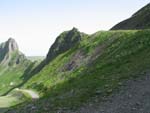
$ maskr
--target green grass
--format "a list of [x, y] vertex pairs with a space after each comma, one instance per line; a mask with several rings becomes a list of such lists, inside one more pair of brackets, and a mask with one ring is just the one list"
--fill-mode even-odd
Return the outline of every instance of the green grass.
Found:
[[20, 68], [19, 70], [19, 68], [15, 69], [11, 68], [13, 69], [6, 69], [2, 74], [0, 77], [0, 95], [4, 94], [6, 92], [10, 89], [16, 86], [22, 82], [21, 75], [22, 77], [23, 73], [24, 70]]

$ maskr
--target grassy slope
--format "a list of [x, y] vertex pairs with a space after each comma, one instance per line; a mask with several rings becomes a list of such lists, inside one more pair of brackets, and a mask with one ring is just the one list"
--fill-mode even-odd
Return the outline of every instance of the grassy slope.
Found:
[[21, 83], [23, 82], [24, 78], [23, 78], [25, 74], [25, 71], [27, 68], [31, 63], [30, 61], [26, 60], [24, 60], [24, 61], [17, 65], [13, 66], [0, 66], [0, 95], [3, 95], [4, 94], [11, 89], [15, 87]]
[[[119, 87], [124, 80], [136, 77], [145, 71], [150, 68], [150, 47], [149, 49], [150, 43], [150, 30], [143, 30], [141, 31], [116, 31], [98, 32], [82, 40], [79, 45], [64, 53], [60, 55], [50, 63], [41, 71], [36, 75], [31, 78], [24, 86], [26, 88], [31, 88], [38, 91], [43, 98], [37, 102], [33, 103], [37, 108], [35, 112], [43, 113], [49, 111], [54, 111], [61, 108], [70, 109], [74, 109], [82, 105], [82, 104], [92, 100], [92, 98], [97, 96], [101, 98], [111, 94], [113, 90]], [[73, 59], [74, 55], [80, 51], [82, 51], [85, 57], [81, 59], [77, 58], [80, 60], [79, 66], [73, 70], [70, 71], [64, 70], [66, 64]], [[19, 112], [29, 112], [31, 109], [24, 107], [26, 106], [20, 107], [15, 109]]]
[[1, 95], [5, 93], [7, 91], [15, 86], [16, 86], [22, 82], [22, 81], [21, 77], [23, 73], [23, 69], [18, 69], [20, 68], [16, 69], [6, 69], [2, 74], [1, 76], [0, 74], [0, 93]]
[[1, 56], [1, 57], [5, 57], [5, 58], [0, 60], [3, 60], [0, 63], [0, 95], [3, 95], [4, 94], [11, 89], [16, 86], [20, 84], [23, 80], [23, 78], [21, 78], [24, 74], [24, 72], [31, 63], [29, 60], [27, 60], [25, 56], [20, 52], [19, 52], [18, 48], [15, 50], [11, 51], [7, 51], [7, 49], [6, 48], [8, 48], [7, 45], [7, 43], [11, 43], [7, 41], [8, 42], [4, 43], [6, 47], [5, 47], [5, 50], [4, 48], [0, 51], [6, 52], [5, 54], [1, 53], [0, 52]]

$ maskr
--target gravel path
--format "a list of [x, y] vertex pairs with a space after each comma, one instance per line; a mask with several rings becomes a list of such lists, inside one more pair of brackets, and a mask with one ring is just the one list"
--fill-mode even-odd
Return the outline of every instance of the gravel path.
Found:
[[126, 82], [124, 84], [121, 88], [121, 91], [114, 93], [112, 96], [108, 97], [106, 101], [105, 102], [97, 103], [91, 103], [81, 108], [75, 112], [67, 112], [70, 113], [150, 113], [150, 75], [146, 75], [141, 78], [138, 78], [134, 80], [129, 80]]
[[35, 92], [31, 90], [27, 90], [19, 89], [21, 91], [26, 93], [30, 95], [32, 99], [38, 99], [39, 97], [39, 95]]

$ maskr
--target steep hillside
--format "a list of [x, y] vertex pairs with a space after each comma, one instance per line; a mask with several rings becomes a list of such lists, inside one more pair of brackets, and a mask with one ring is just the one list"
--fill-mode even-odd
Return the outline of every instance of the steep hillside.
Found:
[[59, 55], [63, 53], [77, 45], [78, 45], [81, 40], [88, 36], [88, 35], [77, 30], [79, 29], [76, 28], [74, 28], [68, 31], [66, 31], [62, 33], [57, 37], [55, 42], [54, 43], [50, 48], [48, 53], [46, 57], [37, 67], [32, 70], [30, 74], [26, 75], [30, 77], [29, 78], [34, 75], [41, 71], [43, 67], [46, 67], [44, 66], [50, 63], [48, 62], [50, 62], [54, 59]]
[[4, 94], [5, 93], [10, 89], [16, 86], [23, 81], [22, 80], [20, 77], [24, 74], [25, 69], [27, 68], [30, 63], [30, 61], [26, 59], [25, 55], [20, 52], [17, 44], [15, 40], [11, 38], [9, 38], [8, 41], [4, 42], [5, 43], [0, 44], [0, 95]]
[[113, 30], [121, 30], [125, 29], [129, 30], [134, 29], [146, 29], [150, 28], [150, 3], [144, 7], [134, 14], [133, 15], [132, 17], [122, 22], [121, 22], [113, 27], [113, 28], [110, 29]]
[[42, 98], [35, 102], [29, 103], [25, 103], [20, 106], [11, 109], [9, 113], [15, 112], [16, 113], [25, 113], [30, 112], [37, 113], [37, 112], [41, 113], [66, 112], [70, 110], [75, 110], [80, 107], [84, 104], [88, 103], [96, 98], [97, 101], [105, 100], [105, 98], [113, 93], [117, 88], [121, 86], [124, 81], [135, 78], [139, 76], [144, 76], [140, 73], [145, 73], [150, 67], [150, 52], [149, 54], [150, 48], [150, 30], [135, 30], [131, 31], [101, 31], [89, 36], [84, 38], [77, 44], [65, 52], [59, 55], [43, 68], [40, 72], [35, 75], [25, 84], [24, 84], [23, 88], [27, 88], [33, 89], [39, 92]]

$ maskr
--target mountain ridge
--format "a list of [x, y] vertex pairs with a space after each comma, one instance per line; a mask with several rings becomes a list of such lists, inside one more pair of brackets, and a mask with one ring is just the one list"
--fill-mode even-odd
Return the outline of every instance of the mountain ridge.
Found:
[[140, 29], [138, 30], [143, 29], [149, 29], [150, 27], [150, 20], [149, 22], [150, 18], [150, 3], [148, 3], [148, 4], [139, 10], [135, 13], [129, 18], [123, 21], [118, 23], [118, 24], [114, 26], [109, 30], [133, 30]]

